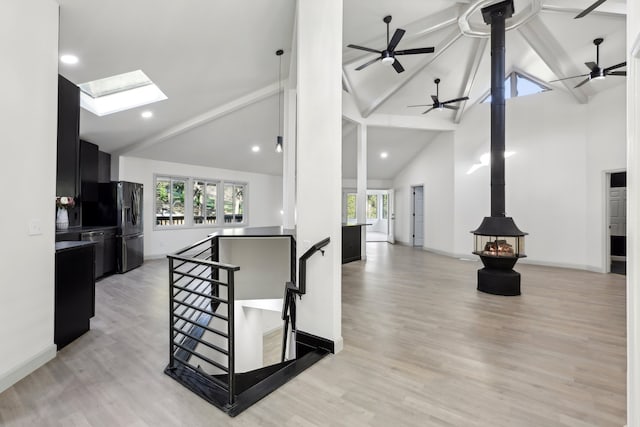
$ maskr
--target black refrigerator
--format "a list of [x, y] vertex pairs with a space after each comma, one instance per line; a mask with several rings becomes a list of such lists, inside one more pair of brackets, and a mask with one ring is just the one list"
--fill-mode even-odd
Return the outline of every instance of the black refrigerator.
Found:
[[116, 181], [99, 185], [99, 205], [97, 214], [99, 225], [116, 225], [116, 247], [117, 273], [124, 273], [143, 264], [144, 252], [143, 215], [143, 184], [123, 181]]

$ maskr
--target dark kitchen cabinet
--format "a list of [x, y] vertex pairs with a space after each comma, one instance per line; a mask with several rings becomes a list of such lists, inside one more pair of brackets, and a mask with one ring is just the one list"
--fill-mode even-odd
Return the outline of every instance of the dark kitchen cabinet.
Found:
[[343, 264], [361, 259], [361, 228], [363, 225], [358, 224], [356, 225], [342, 225], [342, 264]]
[[54, 341], [59, 350], [86, 332], [90, 329], [90, 318], [94, 316], [95, 308], [94, 249], [94, 244], [89, 242], [57, 242], [56, 246], [55, 263], [55, 303], [54, 326]]
[[[59, 75], [58, 88], [58, 128], [56, 174], [56, 196], [69, 196], [77, 198], [80, 192], [79, 159], [80, 154], [79, 139], [80, 89], [73, 83]], [[77, 203], [75, 208], [69, 209], [69, 226], [81, 226], [80, 207]]]
[[80, 196], [83, 204], [87, 202], [98, 202], [99, 154], [98, 146], [89, 142], [80, 139], [80, 160], [79, 164], [80, 174], [81, 192]]
[[111, 172], [110, 174], [111, 166], [111, 154], [100, 151], [99, 150], [98, 167], [98, 183], [110, 183], [111, 179]]
[[78, 192], [77, 184], [78, 180], [79, 140], [80, 89], [77, 86], [62, 76], [59, 76], [58, 97], [58, 129], [57, 152], [56, 185], [56, 191], [57, 195], [66, 196], [76, 196]]

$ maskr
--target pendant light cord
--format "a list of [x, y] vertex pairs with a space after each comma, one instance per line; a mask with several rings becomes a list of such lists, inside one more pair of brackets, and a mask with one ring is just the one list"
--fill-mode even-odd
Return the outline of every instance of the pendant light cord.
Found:
[[279, 71], [278, 78], [279, 76], [278, 84], [279, 82], [278, 103], [278, 135], [282, 137], [281, 126], [281, 122], [282, 104], [281, 106], [282, 98], [281, 78], [282, 64], [282, 54], [280, 54], [279, 57]]

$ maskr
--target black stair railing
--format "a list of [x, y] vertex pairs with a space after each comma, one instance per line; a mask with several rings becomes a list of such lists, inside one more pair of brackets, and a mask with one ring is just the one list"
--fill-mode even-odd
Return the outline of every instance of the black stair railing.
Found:
[[170, 309], [170, 345], [169, 364], [166, 371], [170, 376], [195, 379], [184, 384], [190, 387], [203, 380], [208, 384], [214, 386], [227, 395], [227, 405], [233, 405], [236, 397], [235, 382], [234, 321], [234, 274], [241, 267], [215, 262], [215, 247], [212, 238], [208, 238], [168, 256], [169, 263]]
[[[291, 325], [291, 334], [295, 336], [296, 328], [296, 297], [302, 298], [302, 295], [306, 294], [306, 262], [310, 257], [319, 251], [324, 257], [324, 252], [323, 248], [330, 243], [330, 238], [328, 237], [313, 245], [299, 258], [299, 273], [298, 286], [293, 282], [287, 282], [285, 286], [285, 291], [283, 305], [282, 318], [284, 322], [283, 329], [282, 351], [281, 358], [283, 363], [286, 359], [286, 354], [289, 329], [289, 325]], [[291, 278], [295, 281], [295, 276]]]

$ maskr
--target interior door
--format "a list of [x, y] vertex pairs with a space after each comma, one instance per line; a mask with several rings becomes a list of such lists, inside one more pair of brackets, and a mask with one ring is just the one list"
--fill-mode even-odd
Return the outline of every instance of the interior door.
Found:
[[424, 217], [423, 208], [424, 204], [423, 191], [423, 186], [417, 186], [413, 188], [413, 246], [420, 247], [424, 246]]
[[610, 255], [612, 261], [626, 261], [626, 187], [611, 187], [609, 190], [609, 222], [610, 246]]
[[395, 191], [392, 189], [388, 189], [388, 217], [387, 228], [388, 226], [387, 233], [387, 242], [394, 244], [395, 242]]

